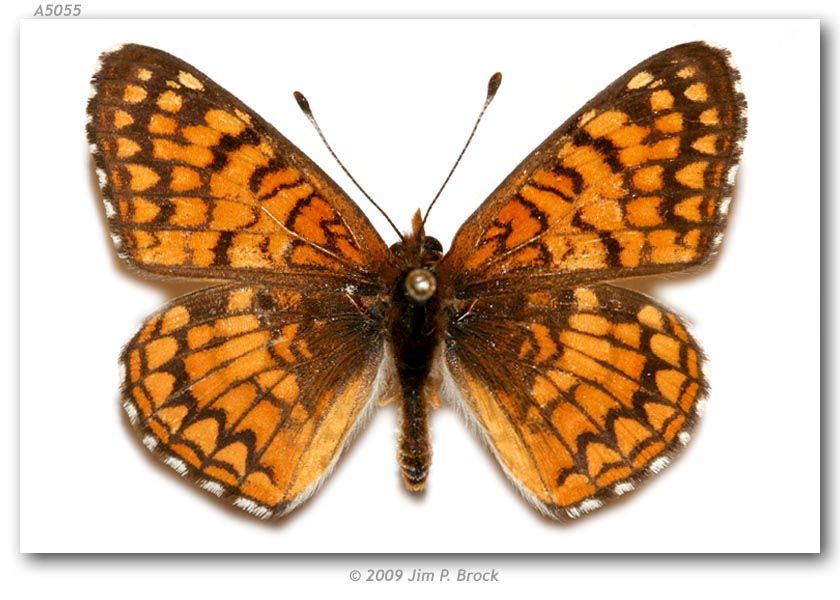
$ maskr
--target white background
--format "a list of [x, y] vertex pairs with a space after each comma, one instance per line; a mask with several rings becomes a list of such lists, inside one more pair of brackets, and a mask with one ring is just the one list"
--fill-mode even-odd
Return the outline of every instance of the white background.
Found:
[[[26, 552], [812, 552], [819, 551], [819, 22], [743, 21], [555, 21], [42, 21], [21, 23], [21, 231], [20, 548]], [[427, 493], [417, 498], [403, 491], [395, 458], [395, 407], [380, 409], [319, 493], [295, 513], [277, 523], [264, 523], [225, 508], [153, 461], [128, 428], [118, 406], [117, 354], [144, 318], [164, 302], [195, 286], [147, 282], [119, 265], [108, 237], [83, 133], [88, 82], [99, 52], [127, 40], [159, 47], [195, 65], [264, 116], [334, 176], [357, 199], [389, 242], [395, 237], [340, 172], [293, 101], [292, 90], [304, 90], [336, 151], [371, 195], [406, 229], [413, 211], [431, 200], [469, 131], [491, 73], [502, 70], [505, 81], [470, 150], [431, 217], [428, 229], [447, 245], [455, 229], [530, 150], [581, 105], [627, 69], [656, 51], [693, 39], [706, 39], [730, 48], [740, 69], [749, 106], [749, 128], [730, 225], [718, 263], [698, 275], [632, 284], [686, 315], [707, 354], [712, 393], [706, 416], [684, 456], [642, 490], [616, 505], [566, 527], [542, 518], [519, 497], [489, 455], [451, 409], [443, 408], [432, 417], [434, 461]]]
[[[840, 582], [837, 541], [840, 530], [836, 516], [839, 412], [832, 406], [833, 377], [840, 367], [834, 347], [838, 338], [837, 318], [831, 319], [831, 306], [821, 327], [825, 360], [823, 431], [823, 513], [820, 555], [797, 556], [733, 555], [561, 556], [430, 556], [409, 555], [327, 556], [83, 556], [19, 554], [21, 527], [19, 401], [19, 341], [20, 214], [19, 131], [20, 19], [33, 14], [33, 1], [3, 2], [2, 76], [10, 84], [0, 96], [6, 117], [4, 143], [0, 143], [0, 169], [8, 201], [0, 202], [3, 251], [0, 266], [10, 294], [3, 296], [5, 344], [0, 344], [0, 367], [8, 401], [0, 404], [4, 436], [0, 475], [8, 484], [0, 495], [0, 540], [6, 540], [0, 559], [4, 595], [21, 598], [114, 598], [138, 599], [179, 597], [228, 598], [320, 597], [324, 592], [352, 598], [409, 598], [448, 597], [470, 591], [487, 598], [541, 598], [548, 593], [569, 598], [645, 598], [673, 595], [685, 600], [748, 595], [763, 598], [834, 598]], [[557, 4], [556, 0], [487, 0], [480, 5], [460, 0], [428, 0], [396, 4], [388, 0], [354, 0], [352, 10], [344, 0], [311, 0], [278, 4], [272, 0], [238, 0], [236, 4], [209, 4], [203, 0], [144, 0], [143, 4], [91, 1], [84, 4], [86, 16], [263, 16], [425, 16], [622, 16], [658, 18], [664, 16], [823, 16], [821, 31], [823, 96], [827, 110], [822, 126], [825, 166], [823, 226], [826, 280], [822, 289], [827, 301], [835, 298], [839, 246], [830, 234], [840, 228], [840, 212], [832, 208], [832, 169], [837, 160], [830, 151], [838, 141], [838, 126], [829, 101], [836, 103], [838, 4], [832, 0], [799, 0], [794, 4], [751, 4], [723, 0], [678, 4], [668, 0], [638, 0], [629, 7], [625, 0], [594, 0], [590, 2]], [[500, 584], [409, 585], [352, 583], [348, 576], [351, 569], [381, 568], [500, 568]], [[774, 128], [765, 135], [766, 144], [781, 144], [780, 139], [798, 127], [802, 111], [794, 103], [777, 113]], [[741, 502], [755, 507], [769, 495], [761, 485]], [[771, 536], [778, 521], [798, 512], [797, 502], [765, 524]], [[815, 364], [820, 350], [812, 346], [795, 349], [784, 343], [781, 348], [808, 355]], [[563, 59], [563, 67], [589, 55], [589, 47]], [[59, 56], [68, 47], [46, 44], [40, 51]], [[672, 523], [670, 534], [681, 537], [685, 518]], [[775, 273], [772, 280], [787, 285], [792, 271]], [[778, 175], [764, 170], [753, 175], [751, 180]], [[788, 73], [778, 71], [778, 87], [784, 87]], [[814, 263], [819, 257], [812, 251], [800, 264]], [[102, 520], [91, 527], [117, 527], [116, 523]], [[703, 430], [707, 431], [716, 408], [712, 405]], [[742, 191], [751, 184], [748, 172], [740, 183]], [[742, 218], [733, 213], [733, 234]], [[61, 491], [62, 500], [79, 491]], [[795, 229], [805, 212], [787, 227]], [[773, 68], [771, 51], [765, 67]], [[74, 519], [72, 511], [64, 511], [65, 518]], [[752, 97], [753, 126], [755, 122], [755, 101]], [[802, 178], [791, 189], [799, 191]], [[796, 480], [782, 485], [796, 487]], [[370, 526], [384, 526], [375, 519]]]

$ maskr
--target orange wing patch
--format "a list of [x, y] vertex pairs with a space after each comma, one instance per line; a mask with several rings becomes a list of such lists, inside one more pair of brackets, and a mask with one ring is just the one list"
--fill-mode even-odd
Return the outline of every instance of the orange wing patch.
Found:
[[164, 52], [130, 44], [102, 57], [102, 67], [93, 78], [94, 94], [90, 101], [88, 135], [96, 162], [113, 237], [124, 259], [146, 270], [173, 275], [233, 279], [243, 272], [344, 275], [373, 280], [387, 254], [387, 248], [364, 215], [335, 183], [283, 136], [201, 72]]
[[[189, 475], [202, 488], [262, 518], [282, 515], [306, 499], [331, 469], [362, 414], [379, 394], [387, 369], [381, 336], [373, 335], [378, 324], [362, 317], [346, 295], [331, 293], [302, 294], [296, 290], [269, 287], [223, 286], [200, 291], [180, 299], [151, 318], [125, 349], [122, 358], [126, 371], [123, 386], [124, 408], [145, 444], [181, 475]], [[332, 320], [313, 319], [326, 310]]]
[[719, 243], [731, 198], [735, 170], [745, 130], [744, 99], [738, 88], [738, 73], [729, 65], [727, 53], [699, 42], [669, 49], [636, 66], [601, 93], [549, 137], [505, 181], [461, 228], [441, 266], [463, 288], [472, 285], [495, 285], [499, 279], [564, 274], [578, 282], [675, 271], [707, 261]]
[[633, 490], [640, 481], [668, 465], [672, 457], [688, 440], [707, 389], [701, 370], [702, 354], [677, 317], [633, 291], [603, 285], [543, 293], [513, 293], [470, 301], [449, 328], [443, 379], [451, 384], [443, 392], [466, 410], [489, 442], [506, 473], [530, 501], [554, 518], [573, 518], [601, 506], [605, 501]]

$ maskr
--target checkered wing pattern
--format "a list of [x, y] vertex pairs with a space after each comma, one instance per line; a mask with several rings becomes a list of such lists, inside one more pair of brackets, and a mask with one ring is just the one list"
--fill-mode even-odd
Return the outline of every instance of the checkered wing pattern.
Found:
[[283, 515], [309, 497], [331, 469], [364, 414], [381, 392], [389, 370], [379, 325], [359, 314], [358, 306], [345, 295], [328, 292], [302, 294], [296, 287], [228, 285], [208, 288], [180, 298], [153, 315], [126, 346], [121, 359], [124, 365], [123, 400], [125, 409], [144, 444], [181, 475], [187, 476], [204, 489], [262, 518]]
[[288, 275], [320, 275], [376, 281], [388, 249], [362, 212], [328, 176], [280, 133], [249, 108], [194, 67], [162, 51], [138, 45], [126, 45], [101, 57], [101, 67], [92, 80], [94, 94], [89, 103], [88, 137], [94, 155], [112, 235], [122, 257], [134, 267], [165, 275], [240, 280]]
[[605, 89], [553, 133], [521, 163], [462, 226], [440, 268], [452, 277], [459, 292], [511, 282], [520, 286], [524, 280], [563, 275], [570, 282], [598, 281], [678, 271], [707, 262], [721, 239], [732, 192], [735, 170], [745, 129], [744, 100], [739, 88], [737, 72], [731, 67], [726, 52], [699, 42], [669, 48], [639, 64]]
[[97, 167], [111, 233], [122, 259], [135, 268], [158, 275], [233, 281], [179, 298], [149, 319], [124, 350], [123, 404], [143, 443], [171, 467], [201, 487], [260, 517], [283, 515], [307, 498], [327, 475], [389, 372], [381, 319], [368, 310], [376, 300], [389, 250], [359, 208], [306, 156], [253, 111], [194, 67], [160, 50], [128, 44], [101, 57], [88, 108], [88, 137]]
[[637, 483], [662, 469], [687, 442], [707, 390], [701, 369], [702, 353], [677, 316], [644, 296], [609, 284], [577, 288], [490, 296], [476, 300], [449, 330], [446, 342], [447, 365], [444, 394], [464, 409], [494, 451], [503, 468], [527, 499], [548, 515], [558, 519], [575, 518], [635, 488]]
[[648, 476], [661, 470], [690, 438], [690, 431], [707, 389], [702, 370], [702, 351], [676, 315], [639, 294], [602, 283], [627, 277], [682, 271], [708, 262], [722, 239], [746, 123], [739, 79], [726, 51], [699, 42], [668, 48], [631, 69], [584, 106], [525, 159], [463, 225], [439, 268], [452, 298], [442, 363], [444, 394], [465, 409], [511, 479], [528, 500], [550, 516], [560, 519], [578, 517], [629, 491]]

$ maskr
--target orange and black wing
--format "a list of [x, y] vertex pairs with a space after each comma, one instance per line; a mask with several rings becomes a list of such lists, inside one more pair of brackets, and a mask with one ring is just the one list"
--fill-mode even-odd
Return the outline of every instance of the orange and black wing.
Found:
[[359, 310], [373, 298], [328, 292], [306, 292], [279, 286], [223, 285], [202, 290], [176, 300], [151, 317], [123, 350], [123, 407], [144, 445], [182, 476], [188, 476], [200, 487], [263, 519], [284, 514], [308, 498], [330, 471], [366, 411], [380, 395], [391, 371], [379, 322]]
[[647, 59], [616, 80], [555, 131], [518, 166], [463, 225], [439, 268], [460, 295], [528, 278], [565, 276], [567, 281], [579, 283], [683, 270], [709, 260], [721, 238], [732, 194], [734, 175], [745, 131], [745, 101], [739, 89], [739, 77], [726, 51], [698, 42], [673, 47]]
[[633, 490], [639, 482], [664, 468], [688, 440], [707, 390], [701, 369], [702, 352], [676, 316], [639, 293], [608, 285], [535, 292], [508, 293], [474, 300], [468, 310], [450, 324], [445, 342], [442, 368], [442, 395], [463, 409], [493, 451], [503, 469], [525, 497], [545, 514], [558, 519], [574, 518], [602, 506], [604, 502]]
[[530, 501], [554, 518], [577, 517], [634, 488], [636, 483], [665, 466], [687, 440], [705, 390], [700, 349], [676, 316], [636, 292], [601, 284], [608, 280], [678, 271], [707, 262], [722, 239], [745, 128], [745, 102], [727, 52], [698, 42], [667, 49], [631, 69], [588, 103], [527, 157], [462, 227], [438, 270], [450, 297], [448, 329], [441, 367], [447, 385], [443, 393], [467, 409], [508, 475]]
[[133, 266], [159, 274], [217, 279], [238, 279], [279, 275], [325, 275], [376, 281], [388, 249], [363, 213], [327, 175], [280, 133], [249, 108], [194, 67], [162, 51], [138, 45], [126, 45], [101, 57], [101, 66], [92, 81], [88, 133], [113, 238], [123, 258]]

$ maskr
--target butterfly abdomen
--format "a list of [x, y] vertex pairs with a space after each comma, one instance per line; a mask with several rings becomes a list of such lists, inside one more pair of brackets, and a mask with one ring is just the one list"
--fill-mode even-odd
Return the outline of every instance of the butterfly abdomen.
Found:
[[424, 489], [431, 462], [431, 450], [428, 419], [428, 400], [423, 393], [431, 368], [433, 356], [439, 340], [439, 303], [433, 271], [421, 268], [408, 270], [399, 277], [394, 288], [389, 319], [389, 338], [392, 345], [402, 394], [400, 435], [398, 445], [398, 459], [405, 485], [409, 490], [416, 491]]
[[413, 388], [406, 391], [402, 401], [402, 418], [398, 452], [398, 459], [403, 479], [407, 488], [412, 491], [419, 491], [425, 488], [431, 462], [431, 449], [428, 420], [427, 403], [419, 389]]

